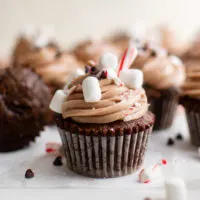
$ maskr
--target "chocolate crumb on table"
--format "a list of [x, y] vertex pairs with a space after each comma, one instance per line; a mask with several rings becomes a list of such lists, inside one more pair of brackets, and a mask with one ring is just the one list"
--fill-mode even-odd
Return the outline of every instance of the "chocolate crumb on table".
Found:
[[63, 165], [62, 158], [63, 157], [60, 156], [56, 157], [56, 158], [53, 163], [54, 166], [62, 166]]
[[179, 132], [176, 136], [176, 139], [179, 140], [183, 140], [184, 139], [182, 134], [180, 133]]
[[170, 146], [174, 145], [174, 140], [171, 138], [169, 138], [167, 142], [167, 145]]
[[34, 173], [31, 169], [27, 169], [25, 173], [25, 178], [29, 179], [34, 177]]

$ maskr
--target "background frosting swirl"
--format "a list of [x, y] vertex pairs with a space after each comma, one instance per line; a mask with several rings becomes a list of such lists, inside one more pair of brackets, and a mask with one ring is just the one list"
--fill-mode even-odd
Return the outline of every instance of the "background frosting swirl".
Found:
[[100, 80], [100, 84], [102, 95], [101, 101], [90, 103], [86, 103], [84, 100], [82, 88], [81, 84], [83, 80], [86, 76], [82, 76], [77, 78], [71, 85], [75, 85], [70, 93], [63, 104], [62, 110], [62, 114], [64, 118], [70, 117], [74, 120], [81, 123], [108, 123], [113, 122], [118, 120], [122, 120], [127, 121], [137, 119], [143, 116], [147, 112], [148, 108], [147, 100], [145, 92], [142, 88], [136, 90], [127, 88], [126, 86], [118, 86], [114, 84], [113, 80], [104, 79]]
[[183, 91], [183, 95], [186, 95], [191, 97], [200, 99], [200, 70], [199, 66], [195, 68], [194, 67], [192, 68], [187, 68], [186, 74], [187, 74], [185, 82], [183, 85], [182, 89]]
[[185, 77], [185, 70], [183, 65], [178, 58], [173, 56], [168, 56], [170, 57], [159, 57], [152, 60], [148, 62], [144, 65], [142, 69], [144, 76], [145, 83], [158, 89], [166, 89], [172, 87], [179, 87], [184, 83]]

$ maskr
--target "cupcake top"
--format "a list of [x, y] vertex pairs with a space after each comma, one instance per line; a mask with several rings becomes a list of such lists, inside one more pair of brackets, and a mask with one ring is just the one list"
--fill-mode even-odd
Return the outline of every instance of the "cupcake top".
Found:
[[[19, 41], [19, 45], [16, 46], [16, 56], [14, 55], [14, 62], [16, 66], [20, 66], [27, 67], [33, 69], [36, 73], [40, 75], [46, 84], [56, 87], [61, 87], [65, 84], [67, 76], [73, 71], [80, 67], [82, 67], [82, 63], [77, 60], [72, 54], [65, 52], [60, 53], [60, 49], [54, 41], [44, 35], [40, 35], [30, 38], [24, 38], [22, 37]], [[20, 47], [24, 41], [30, 45], [25, 45], [27, 48], [23, 47], [23, 52], [21, 55]], [[19, 56], [17, 56], [19, 52]]]
[[21, 62], [26, 58], [27, 54], [31, 53], [32, 52], [43, 47], [54, 49], [56, 51], [60, 50], [59, 49], [58, 45], [54, 36], [51, 35], [43, 30], [36, 29], [32, 27], [31, 26], [31, 30], [29, 26], [29, 29], [23, 31], [18, 38], [16, 43], [14, 47], [13, 54], [13, 62], [15, 65], [19, 65], [23, 64]]
[[92, 39], [94, 40], [87, 40], [82, 42], [76, 46], [75, 47], [73, 51], [74, 54], [77, 58], [79, 60], [85, 63], [86, 63], [90, 60], [95, 61], [93, 62], [98, 63], [100, 58], [103, 53], [107, 52], [111, 52], [119, 56], [120, 53], [118, 49], [113, 45], [108, 43], [101, 40], [96, 40]]
[[155, 88], [160, 89], [167, 89], [173, 87], [179, 87], [184, 83], [185, 77], [185, 69], [183, 64], [179, 58], [175, 56], [166, 56], [164, 57], [158, 57], [149, 61], [143, 66], [142, 70], [144, 74], [144, 77], [145, 83]]
[[184, 84], [183, 85], [182, 89], [182, 93], [184, 96], [188, 96], [194, 98], [200, 99], [200, 68], [198, 67], [194, 68], [187, 68], [186, 75], [186, 79]]
[[[148, 109], [147, 97], [143, 88], [142, 89], [143, 76], [142, 72], [139, 70], [128, 69], [120, 71], [120, 73], [116, 73], [118, 64], [116, 56], [109, 53], [107, 53], [102, 56], [98, 66], [88, 66], [86, 69], [86, 74], [79, 76], [72, 80], [72, 82], [67, 84], [64, 91], [57, 91], [52, 100], [50, 108], [54, 111], [62, 114], [63, 118], [71, 118], [75, 121], [81, 123], [87, 123], [104, 124], [120, 120], [128, 121], [138, 119], [145, 115]], [[57, 106], [60, 102], [60, 107]]]
[[163, 57], [167, 55], [167, 51], [159, 46], [151, 42], [146, 42], [140, 41], [136, 43], [136, 46], [138, 50], [138, 54], [134, 62], [132, 63], [131, 68], [135, 68], [142, 69], [143, 66], [149, 61], [158, 57]]
[[20, 118], [22, 117], [27, 118], [31, 116], [36, 119], [39, 126], [45, 123], [43, 119], [48, 110], [48, 103], [51, 97], [50, 92], [48, 88], [38, 76], [38, 75], [28, 69], [22, 68], [6, 68], [0, 77], [0, 110], [1, 114], [7, 118], [11, 118], [15, 117]]

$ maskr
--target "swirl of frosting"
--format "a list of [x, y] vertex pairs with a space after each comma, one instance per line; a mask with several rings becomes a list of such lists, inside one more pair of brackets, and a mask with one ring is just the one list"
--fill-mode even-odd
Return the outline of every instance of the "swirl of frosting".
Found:
[[119, 51], [114, 45], [104, 42], [100, 40], [88, 40], [79, 44], [74, 48], [73, 52], [77, 59], [86, 63], [90, 60], [95, 61], [93, 62], [98, 63], [100, 58], [102, 54], [106, 52], [110, 52], [115, 54], [119, 56], [120, 52]]
[[49, 46], [41, 48], [37, 49], [36, 49], [30, 52], [28, 52], [22, 57], [18, 60], [19, 65], [32, 68], [36, 73], [40, 75], [45, 82], [45, 83], [49, 84], [53, 84], [59, 87], [62, 87], [65, 83], [68, 75], [72, 72], [78, 68], [82, 66], [82, 65], [72, 54], [66, 53], [59, 53], [58, 50], [53, 47]]
[[168, 56], [170, 57], [159, 57], [152, 60], [146, 63], [142, 69], [144, 76], [145, 83], [158, 89], [166, 89], [172, 87], [179, 87], [184, 83], [185, 77], [185, 71], [184, 67], [182, 63], [177, 57], [173, 56]]
[[185, 82], [182, 87], [183, 93], [183, 95], [189, 96], [194, 98], [198, 98], [199, 100], [200, 96], [200, 70], [199, 66], [195, 68], [194, 67], [192, 68], [187, 68], [186, 73], [186, 78]]
[[103, 124], [113, 122], [118, 120], [122, 120], [127, 121], [137, 119], [143, 116], [147, 112], [148, 108], [147, 98], [145, 92], [142, 88], [138, 89], [130, 89], [123, 85], [119, 86], [115, 84], [113, 80], [106, 79], [102, 79], [99, 81], [102, 95], [101, 100], [96, 102], [89, 103], [84, 101], [82, 86], [82, 81], [89, 75], [84, 75], [86, 76], [81, 76], [74, 80], [71, 84], [71, 91], [68, 95], [62, 106], [62, 114], [64, 118], [70, 117], [74, 120], [81, 123], [99, 123]]
[[151, 42], [146, 42], [138, 41], [136, 44], [138, 50], [138, 54], [134, 62], [132, 63], [131, 68], [133, 68], [142, 69], [142, 68], [145, 64], [153, 59], [157, 58], [158, 57], [163, 57], [167, 55], [167, 51], [159, 46]]

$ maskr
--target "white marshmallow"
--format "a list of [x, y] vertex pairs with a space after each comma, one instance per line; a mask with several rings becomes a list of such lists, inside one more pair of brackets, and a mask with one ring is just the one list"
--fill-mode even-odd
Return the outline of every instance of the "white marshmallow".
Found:
[[171, 55], [170, 57], [169, 55], [169, 58], [172, 63], [173, 64], [177, 66], [183, 65], [182, 61], [180, 60], [181, 59], [176, 56]]
[[187, 194], [186, 187], [184, 181], [180, 178], [176, 177], [171, 179], [170, 179], [165, 182], [166, 198], [166, 200], [186, 200], [187, 198]]
[[90, 77], [85, 78], [82, 83], [82, 86], [84, 98], [85, 102], [96, 102], [100, 100], [101, 98], [101, 90], [99, 82], [99, 80], [95, 77], [90, 76]]
[[135, 69], [126, 69], [122, 71], [121, 71], [119, 75], [119, 78], [124, 82], [126, 86], [132, 88], [137, 89], [141, 87], [143, 83], [143, 74], [141, 70]]
[[50, 103], [49, 108], [53, 111], [60, 114], [62, 113], [62, 105], [66, 97], [66, 95], [63, 90], [57, 90], [54, 95]]
[[99, 67], [102, 69], [107, 69], [111, 68], [115, 70], [117, 68], [118, 64], [118, 60], [117, 56], [109, 52], [105, 53], [104, 53], [102, 57], [100, 59]]
[[160, 167], [158, 166], [155, 167], [155, 165], [144, 169], [142, 169], [139, 175], [139, 181], [142, 183], [147, 183], [153, 180], [160, 178], [162, 178], [162, 173]]
[[69, 84], [75, 79], [80, 76], [85, 75], [85, 71], [83, 69], [79, 68], [77, 69], [71, 74], [67, 77], [67, 82], [65, 86], [64, 87], [64, 91], [67, 91], [68, 89]]

